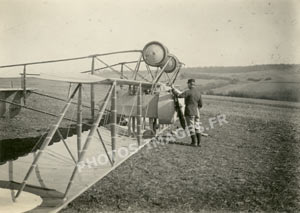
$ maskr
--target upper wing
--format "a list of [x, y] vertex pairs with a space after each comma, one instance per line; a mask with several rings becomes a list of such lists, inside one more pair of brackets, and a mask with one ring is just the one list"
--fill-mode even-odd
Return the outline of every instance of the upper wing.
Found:
[[98, 83], [102, 82], [106, 79], [98, 76], [83, 74], [66, 75], [62, 75], [48, 74], [42, 73], [38, 75], [33, 75], [32, 77], [41, 79], [57, 81], [62, 81], [72, 83], [81, 83], [85, 84]]
[[[78, 73], [71, 75], [63, 75], [51, 74], [41, 73], [38, 75], [33, 75], [32, 77], [41, 79], [57, 81], [62, 81], [72, 83], [93, 84], [110, 84], [114, 82], [117, 82], [117, 84], [122, 85], [137, 85], [137, 86], [141, 84], [144, 87], [149, 87], [153, 86], [153, 83], [144, 81], [133, 80], [116, 78], [105, 78], [95, 75], [86, 74]], [[166, 87], [164, 84], [158, 83], [156, 84], [162, 86]]]

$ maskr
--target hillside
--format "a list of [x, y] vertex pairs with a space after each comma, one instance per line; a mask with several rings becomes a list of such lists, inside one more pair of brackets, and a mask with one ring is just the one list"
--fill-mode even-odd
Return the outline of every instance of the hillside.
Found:
[[186, 80], [190, 78], [196, 78], [196, 83], [200, 88], [204, 94], [219, 95], [254, 98], [298, 102], [300, 101], [300, 65], [276, 64], [271, 65], [259, 65], [240, 67], [208, 67], [186, 68], [183, 69], [176, 83], [183, 90], [186, 86]]

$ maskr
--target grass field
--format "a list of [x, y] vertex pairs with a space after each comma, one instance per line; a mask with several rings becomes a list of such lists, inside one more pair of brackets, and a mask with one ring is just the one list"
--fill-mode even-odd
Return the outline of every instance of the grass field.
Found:
[[255, 98], [277, 100], [285, 101], [300, 102], [300, 65], [259, 65], [261, 66], [239, 67], [231, 67], [192, 68], [184, 70], [178, 83], [180, 85], [184, 88], [185, 86], [186, 79], [191, 78], [197, 78], [196, 82], [204, 94], [228, 96], [238, 97]]
[[[171, 144], [163, 145], [150, 149], [145, 148], [74, 201], [62, 212], [66, 213], [77, 212], [195, 212], [207, 211], [230, 212], [236, 211], [273, 212], [300, 212], [300, 190], [299, 186], [300, 176], [299, 164], [300, 138], [300, 110], [296, 108], [271, 106], [272, 101], [265, 101], [259, 104], [254, 99], [252, 103], [232, 102], [230, 97], [222, 98], [213, 97], [204, 99], [205, 105], [202, 111], [202, 120], [204, 127], [209, 127], [209, 118], [225, 113], [228, 124], [211, 128], [207, 132], [210, 136], [202, 139], [202, 148]], [[184, 142], [189, 142], [189, 138], [185, 138]]]
[[278, 100], [285, 101], [300, 102], [300, 83], [273, 82], [256, 82], [252, 83], [241, 83], [237, 85], [229, 85], [222, 87], [214, 89], [205, 94], [221, 95], [237, 97], [256, 98], [265, 99]]

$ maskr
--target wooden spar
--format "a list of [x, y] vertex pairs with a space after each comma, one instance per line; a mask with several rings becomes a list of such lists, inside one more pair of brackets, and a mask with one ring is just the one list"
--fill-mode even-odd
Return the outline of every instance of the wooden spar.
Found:
[[[122, 64], [127, 67], [129, 67], [125, 65], [127, 64], [136, 63], [139, 61], [127, 61], [129, 62], [123, 61], [125, 62], [120, 62], [115, 64], [109, 65], [111, 67], [113, 67], [118, 66]], [[109, 66], [104, 66], [105, 67], [97, 68], [93, 71], [99, 71], [105, 69], [109, 68], [108, 67]], [[92, 71], [90, 70], [86, 70], [88, 71], [83, 71], [80, 73], [88, 73]], [[130, 67], [128, 68], [132, 71], [133, 71]]]
[[142, 141], [141, 122], [142, 124], [142, 88], [141, 83], [138, 88], [137, 106], [137, 136], [138, 146], [140, 146]]
[[[133, 69], [126, 64], [123, 64], [125, 67], [131, 71], [135, 71]], [[137, 62], [136, 60], [135, 62]]]
[[100, 54], [96, 54], [88, 56], [79, 57], [69, 58], [53, 60], [46, 61], [32, 62], [28, 63], [16, 64], [0, 66], [0, 70], [2, 68], [14, 67], [17, 66], [32, 65], [48, 63], [64, 62], [67, 61], [78, 60], [85, 59], [98, 56], [114, 55], [115, 54], [126, 53], [143, 52], [140, 50], [129, 50], [125, 51], [122, 51], [112, 52]]
[[154, 77], [148, 64], [145, 64], [149, 75], [150, 75], [153, 81]]
[[[138, 77], [139, 76], [144, 80], [148, 82], [151, 82], [149, 80], [137, 72]], [[132, 69], [132, 68], [125, 64], [123, 64], [126, 68], [133, 72], [135, 71]], [[142, 59], [141, 62], [143, 61]], [[138, 62], [137, 60], [136, 62]], [[146, 63], [146, 65], [147, 65], [147, 64]]]
[[155, 79], [153, 81], [154, 84], [156, 84], [160, 78], [168, 64], [171, 60], [173, 58], [170, 57], [161, 70], [157, 75]]
[[[121, 63], [121, 74], [120, 78], [123, 79], [124, 77], [124, 73], [123, 69], [124, 65], [125, 64]], [[122, 83], [120, 86], [121, 90], [123, 87]]]
[[[109, 68], [111, 68], [109, 69], [116, 73], [120, 74], [120, 72], [116, 70], [102, 60], [96, 57], [96, 59], [105, 65]], [[126, 79], [129, 79], [125, 76], [122, 76]]]
[[77, 111], [77, 124], [76, 128], [77, 134], [77, 145], [78, 159], [79, 159], [81, 148], [81, 141], [82, 125], [82, 84], [78, 84], [80, 85], [78, 92], [78, 96]]
[[[112, 153], [112, 163], [116, 162], [115, 161], [116, 137], [116, 133], [117, 115], [117, 100], [116, 86], [113, 89], [112, 93], [111, 104], [111, 122], [110, 120], [111, 135]], [[114, 81], [114, 85], [116, 85], [116, 81], [115, 83]]]
[[97, 129], [98, 136], [101, 142], [105, 152], [111, 164], [112, 167], [113, 165], [113, 163], [110, 157], [106, 147], [100, 133], [99, 129]]
[[137, 75], [143, 79], [144, 80], [148, 82], [150, 82], [150, 81], [139, 73], [138, 73], [141, 61], [142, 62], [143, 62], [142, 58], [142, 54], [139, 59], [137, 60], [139, 61], [135, 61], [137, 64], [135, 68], [135, 70], [134, 70], [125, 63], [119, 63], [122, 65], [121, 69], [121, 73], [123, 70], [123, 66], [124, 66], [128, 69], [133, 72], [133, 79], [136, 80]]
[[48, 145], [52, 139], [59, 126], [63, 119], [67, 111], [70, 106], [73, 99], [79, 87], [79, 84], [74, 90], [70, 98], [69, 98], [67, 103], [64, 107], [60, 115], [58, 120], [55, 124], [51, 126], [50, 130], [41, 146], [40, 150], [38, 150], [37, 154], [33, 161], [33, 162], [30, 167], [30, 168], [25, 176], [21, 186], [16, 195], [16, 198], [20, 195], [24, 188], [29, 177], [36, 165], [44, 150]]
[[115, 82], [114, 82], [106, 96], [103, 104], [100, 111], [98, 112], [96, 120], [94, 120], [93, 124], [87, 137], [81, 152], [78, 161], [78, 165], [77, 163], [73, 171], [69, 182], [66, 189], [64, 196], [65, 199], [71, 187], [76, 174], [77, 173], [79, 164], [83, 159], [91, 141], [92, 141], [94, 135], [98, 128], [98, 126], [103, 116], [109, 100], [111, 96], [113, 90], [116, 85], [115, 86]]
[[22, 82], [23, 88], [23, 93], [24, 99], [23, 97], [24, 105], [26, 105], [26, 65], [24, 65], [23, 70]]
[[[47, 188], [47, 187], [44, 182], [42, 176], [41, 178], [41, 173], [39, 169], [39, 168], [38, 164], [35, 168], [36, 178], [37, 176], [38, 182], [39, 182], [41, 187], [43, 188]], [[33, 153], [33, 160], [35, 158], [36, 154], [37, 153]]]
[[85, 57], [80, 57], [70, 58], [62, 59], [52, 60], [46, 61], [32, 62], [28, 63], [16, 64], [8, 65], [0, 66], [0, 68], [6, 68], [19, 66], [30, 65], [42, 64], [47, 63], [65, 62], [66, 61], [78, 60], [83, 59], [89, 58], [92, 56], [83, 56]]
[[119, 51], [107, 53], [99, 54], [97, 54], [93, 55], [97, 57], [98, 56], [103, 56], [116, 54], [125, 53], [129, 53], [140, 52], [140, 53], [143, 51], [139, 50], [126, 50], [124, 51]]
[[[90, 86], [91, 92], [90, 90], [91, 95], [90, 93], [91, 99], [91, 115], [92, 121], [94, 120], [94, 116], [95, 102], [94, 86], [94, 84], [90, 84]], [[92, 75], [94, 75], [94, 71], [95, 57], [92, 57], [91, 72]]]
[[157, 70], [155, 79], [152, 81], [151, 93], [153, 94], [154, 92], [155, 87], [157, 83], [161, 77], [164, 72], [164, 71], [168, 64], [171, 60], [172, 59], [170, 56], [169, 58], [165, 64], [164, 65], [160, 72], [158, 74], [158, 70]]
[[142, 58], [142, 52], [137, 63], [136, 68], [135, 66], [134, 78], [133, 78], [135, 81], [140, 67], [140, 65]]

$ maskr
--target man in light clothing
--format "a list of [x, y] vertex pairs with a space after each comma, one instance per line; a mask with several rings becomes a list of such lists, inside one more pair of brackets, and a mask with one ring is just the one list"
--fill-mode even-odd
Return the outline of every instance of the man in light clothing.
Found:
[[174, 93], [179, 97], [177, 98], [184, 98], [185, 100], [185, 111], [184, 113], [189, 130], [191, 135], [191, 139], [192, 141], [191, 145], [196, 146], [196, 142], [197, 140], [197, 145], [200, 146], [201, 139], [200, 124], [200, 109], [202, 106], [202, 99], [201, 94], [198, 88], [195, 87], [195, 79], [189, 79], [187, 83], [188, 85], [188, 90], [185, 91], [181, 93], [180, 91], [174, 88], [173, 89]]

